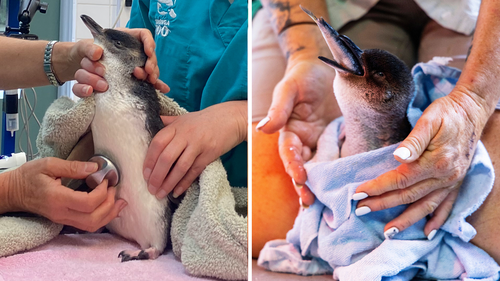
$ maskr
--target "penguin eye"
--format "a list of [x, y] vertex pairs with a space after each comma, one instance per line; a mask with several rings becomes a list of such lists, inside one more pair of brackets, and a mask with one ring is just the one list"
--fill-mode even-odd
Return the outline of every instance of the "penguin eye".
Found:
[[122, 43], [119, 41], [114, 41], [114, 45], [119, 48], [123, 47], [122, 46]]

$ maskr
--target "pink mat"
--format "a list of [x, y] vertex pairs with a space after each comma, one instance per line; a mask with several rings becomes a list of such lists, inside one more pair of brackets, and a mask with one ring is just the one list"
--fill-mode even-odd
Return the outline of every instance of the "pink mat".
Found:
[[27, 252], [0, 259], [0, 281], [28, 281], [48, 280], [52, 281], [63, 280], [68, 281], [75, 280], [115, 280], [119, 281], [136, 280], [152, 280], [156, 281], [165, 280], [185, 281], [204, 280], [217, 280], [193, 277], [186, 273], [180, 261], [175, 258], [171, 250], [155, 260], [130, 261], [122, 263], [117, 257], [119, 252], [128, 249], [134, 250], [139, 249], [138, 245], [111, 234], [69, 234], [60, 235], [46, 244]]

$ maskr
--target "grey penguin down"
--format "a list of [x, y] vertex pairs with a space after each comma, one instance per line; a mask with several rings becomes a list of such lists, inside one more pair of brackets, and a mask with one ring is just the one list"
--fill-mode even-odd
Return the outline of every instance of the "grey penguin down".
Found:
[[[160, 117], [160, 103], [153, 85], [147, 82], [136, 79], [133, 75], [134, 67], [143, 67], [147, 59], [142, 42], [127, 33], [112, 29], [104, 29], [88, 16], [82, 15], [82, 19], [93, 35], [95, 44], [103, 48], [103, 54], [100, 61], [106, 68], [105, 78], [110, 86], [106, 92], [95, 94], [95, 115], [91, 124], [95, 153], [99, 155], [96, 161], [109, 161], [114, 167], [117, 171], [116, 176], [117, 188], [116, 197], [123, 199], [129, 204], [120, 212], [120, 216], [114, 219], [106, 226], [111, 232], [138, 243], [142, 250], [136, 251], [121, 251], [118, 256], [124, 261], [140, 259], [154, 259], [161, 255], [168, 244], [170, 224], [174, 205], [166, 198], [159, 200], [148, 191], [147, 184], [143, 177], [142, 170], [148, 147], [153, 137], [164, 127]], [[89, 186], [97, 184], [104, 178], [114, 177], [113, 172], [102, 175], [97, 174], [105, 169], [113, 167], [100, 165], [100, 170], [88, 180]]]

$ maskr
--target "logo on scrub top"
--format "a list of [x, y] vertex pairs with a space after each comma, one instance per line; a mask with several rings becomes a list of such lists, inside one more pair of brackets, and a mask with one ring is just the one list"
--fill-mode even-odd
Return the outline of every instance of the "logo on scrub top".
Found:
[[156, 26], [155, 30], [156, 36], [161, 36], [166, 37], [170, 32], [169, 26], [175, 19], [177, 15], [174, 10], [177, 0], [158, 0], [157, 5], [157, 13], [155, 23], [156, 21]]

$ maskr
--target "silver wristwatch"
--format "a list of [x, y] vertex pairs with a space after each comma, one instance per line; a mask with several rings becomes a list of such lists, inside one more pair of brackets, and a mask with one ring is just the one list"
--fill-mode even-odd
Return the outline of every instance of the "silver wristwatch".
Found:
[[50, 41], [46, 46], [44, 53], [44, 63], [43, 61], [44, 70], [50, 83], [54, 86], [60, 86], [64, 84], [64, 82], [61, 83], [54, 74], [52, 66], [52, 56], [53, 46], [59, 41]]

